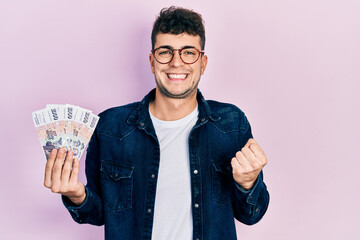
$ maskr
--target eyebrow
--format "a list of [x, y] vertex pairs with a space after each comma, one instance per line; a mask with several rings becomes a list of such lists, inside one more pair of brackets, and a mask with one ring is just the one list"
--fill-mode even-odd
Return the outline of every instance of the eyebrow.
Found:
[[[173, 50], [174, 48], [172, 46], [168, 45], [162, 45], [158, 47], [161, 48], [165, 48]], [[195, 46], [187, 45], [184, 46], [179, 49], [195, 48], [197, 48]]]

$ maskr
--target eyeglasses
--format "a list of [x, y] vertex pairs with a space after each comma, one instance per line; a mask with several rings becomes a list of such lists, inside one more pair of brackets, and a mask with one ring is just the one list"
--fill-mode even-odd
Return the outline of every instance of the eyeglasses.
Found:
[[187, 47], [180, 49], [173, 49], [169, 47], [159, 47], [152, 51], [152, 53], [158, 63], [162, 64], [166, 64], [172, 61], [172, 60], [174, 56], [174, 52], [178, 50], [180, 58], [185, 64], [192, 64], [196, 62], [199, 58], [201, 54], [204, 54], [204, 51], [201, 51], [194, 47]]

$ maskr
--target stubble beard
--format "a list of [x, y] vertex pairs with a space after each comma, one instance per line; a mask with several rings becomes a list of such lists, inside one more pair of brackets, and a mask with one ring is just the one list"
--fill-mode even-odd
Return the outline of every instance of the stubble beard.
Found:
[[170, 92], [165, 86], [161, 84], [161, 82], [157, 80], [156, 75], [155, 78], [156, 85], [159, 91], [163, 96], [174, 99], [184, 99], [194, 95], [197, 92], [198, 86], [200, 79], [194, 83], [195, 84], [183, 92], [179, 94], [175, 94]]

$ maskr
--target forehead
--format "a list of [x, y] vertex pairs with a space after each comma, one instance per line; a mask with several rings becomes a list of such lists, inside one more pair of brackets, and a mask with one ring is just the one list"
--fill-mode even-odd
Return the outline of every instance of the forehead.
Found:
[[176, 49], [181, 48], [185, 46], [193, 46], [199, 49], [201, 49], [201, 41], [200, 36], [196, 35], [197, 36], [186, 34], [188, 33], [182, 33], [177, 35], [168, 33], [158, 33], [156, 36], [155, 48], [166, 45], [170, 46]]

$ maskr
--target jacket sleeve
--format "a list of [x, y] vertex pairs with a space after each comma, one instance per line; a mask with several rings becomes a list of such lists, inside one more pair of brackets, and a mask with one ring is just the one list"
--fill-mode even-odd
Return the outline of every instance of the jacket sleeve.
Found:
[[269, 194], [266, 187], [265, 183], [263, 181], [263, 172], [261, 171], [258, 177], [254, 186], [251, 190], [245, 190], [238, 184], [234, 181], [236, 186], [235, 193], [235, 200], [233, 201], [233, 205], [234, 215], [237, 220], [243, 223], [248, 225], [252, 225], [260, 221], [264, 215], [268, 207], [269, 201]]
[[87, 223], [100, 226], [104, 224], [103, 209], [103, 204], [101, 199], [100, 174], [99, 144], [97, 129], [100, 123], [100, 121], [92, 136], [88, 146], [85, 163], [85, 168], [87, 183], [85, 187], [86, 193], [86, 197], [83, 203], [79, 206], [74, 205], [66, 196], [62, 196], [62, 200], [65, 206], [74, 220], [78, 223]]
[[[248, 225], [252, 225], [260, 221], [264, 215], [268, 207], [270, 197], [265, 184], [263, 180], [263, 171], [261, 171], [254, 185], [251, 190], [246, 190], [233, 180], [235, 184], [234, 192], [233, 205], [234, 217], [239, 221], [243, 223]], [[239, 141], [240, 145], [240, 149], [245, 145], [249, 138], [253, 138], [250, 125], [244, 114], [243, 116], [244, 118], [242, 122], [243, 126], [242, 128], [244, 132], [239, 134], [240, 138]]]

